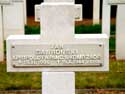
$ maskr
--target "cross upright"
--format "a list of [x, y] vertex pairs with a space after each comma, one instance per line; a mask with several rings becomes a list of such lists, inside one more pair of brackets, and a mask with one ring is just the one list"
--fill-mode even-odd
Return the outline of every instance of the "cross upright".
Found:
[[125, 14], [123, 12], [125, 8], [125, 0], [103, 0], [103, 15], [102, 20], [103, 18], [102, 23], [102, 32], [106, 34], [110, 37], [110, 17], [111, 9], [111, 5], [117, 5], [117, 9], [116, 20], [116, 59], [119, 60], [125, 60], [125, 56], [124, 52], [125, 54], [125, 48], [124, 50], [125, 46], [125, 42], [121, 40], [125, 40], [125, 34], [124, 30], [125, 32], [125, 27], [124, 23], [125, 19]]
[[9, 35], [16, 34], [24, 34], [24, 17], [23, 12], [24, 12], [23, 8], [24, 10], [23, 5], [24, 7], [23, 2], [23, 0], [0, 0], [0, 63], [2, 60], [3, 62], [5, 57], [4, 54], [4, 42], [5, 44], [4, 40], [6, 40], [6, 39]]
[[43, 93], [41, 94], [75, 94], [75, 76], [74, 72], [79, 71], [108, 71], [109, 69], [109, 55], [108, 38], [106, 34], [97, 34], [75, 35], [74, 30], [74, 15], [75, 5], [73, 0], [51, 0], [51, 2], [47, 2], [50, 0], [46, 0], [45, 2], [41, 4], [41, 35], [22, 35], [10, 36], [7, 40], [7, 68], [8, 72], [43, 72], [42, 81], [43, 81], [42, 85], [43, 89], [42, 88]]
[[3, 61], [4, 59], [4, 32], [3, 19], [3, 6], [8, 5], [13, 1], [11, 0], [0, 0], [0, 61]]

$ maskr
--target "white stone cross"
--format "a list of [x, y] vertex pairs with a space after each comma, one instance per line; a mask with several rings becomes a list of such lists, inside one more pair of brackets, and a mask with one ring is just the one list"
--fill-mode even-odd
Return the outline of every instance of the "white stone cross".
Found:
[[60, 2], [46, 2], [41, 4], [41, 26], [42, 30], [41, 31], [41, 35], [22, 35], [10, 36], [7, 40], [7, 71], [10, 72], [43, 72], [42, 77], [42, 94], [75, 94], [75, 71], [108, 71], [109, 69], [109, 53], [108, 38], [106, 34], [99, 34], [75, 35], [74, 32], [74, 15], [75, 5], [74, 3]]
[[1, 37], [0, 42], [0, 61], [3, 61], [4, 57], [4, 46], [3, 48], [4, 43], [3, 43], [9, 35], [20, 34], [24, 34], [24, 10], [23, 6], [24, 6], [22, 2], [24, 1], [20, 0], [0, 0], [0, 13], [1, 11], [0, 16], [0, 20], [1, 18], [0, 23], [1, 23], [0, 26], [1, 31], [0, 34], [0, 39]]
[[4, 59], [4, 34], [3, 29], [4, 31], [3, 18], [3, 6], [5, 5], [9, 5], [11, 2], [11, 0], [0, 0], [0, 61], [3, 61]]
[[[83, 19], [83, 14], [82, 11], [83, 13], [82, 5], [83, 4], [75, 4], [75, 21], [82, 21]], [[40, 22], [40, 9], [41, 5], [40, 4], [36, 4], [35, 7], [35, 20], [36, 22]], [[46, 0], [45, 2], [49, 2], [49, 0], [48, 1]], [[57, 2], [59, 0], [54, 0]], [[96, 21], [97, 23], [97, 19], [95, 17]], [[69, 0], [71, 1], [73, 0]], [[64, 0], [64, 1], [65, 1], [66, 0]], [[52, 1], [51, 0], [51, 2], [52, 2]]]
[[100, 22], [100, 0], [93, 0], [93, 24], [99, 24]]
[[[2, 16], [0, 16], [0, 61], [3, 61], [4, 59], [4, 46], [2, 45], [4, 45], [3, 32], [3, 27], [2, 20]], [[0, 15], [2, 15], [2, 11], [1, 6], [0, 4]]]
[[110, 5], [118, 5], [117, 11], [116, 24], [116, 59], [119, 60], [125, 60], [125, 42], [122, 40], [125, 40], [125, 31], [124, 33], [125, 29], [125, 22], [124, 24], [125, 18], [125, 14], [123, 12], [125, 8], [125, 0], [103, 0], [103, 26], [102, 24], [103, 30], [102, 29], [103, 33], [105, 33], [110, 36], [110, 17], [111, 9]]
[[7, 5], [11, 3], [13, 1], [11, 0], [0, 0], [0, 5]]

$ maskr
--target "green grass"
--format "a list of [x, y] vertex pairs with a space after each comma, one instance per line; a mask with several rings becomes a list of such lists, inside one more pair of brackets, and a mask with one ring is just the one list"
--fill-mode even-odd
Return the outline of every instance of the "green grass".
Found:
[[[90, 25], [88, 26], [84, 25], [76, 26], [75, 29], [75, 33], [78, 34], [90, 34], [91, 33], [92, 34], [101, 33], [101, 30], [102, 26], [98, 24], [96, 25]], [[40, 34], [40, 27], [38, 26], [30, 27], [32, 26], [25, 26], [25, 34]], [[111, 25], [111, 35], [115, 35], [115, 25]]]
[[[125, 88], [125, 62], [123, 62], [111, 61], [110, 64], [110, 71], [108, 72], [77, 72], [76, 75], [76, 87], [77, 89], [81, 88], [79, 89], [86, 88]], [[18, 89], [16, 90], [25, 89], [41, 89], [41, 73], [7, 73], [6, 70], [6, 65], [4, 64], [0, 64], [0, 90], [13, 90]]]
[[108, 72], [96, 72], [88, 73], [84, 73], [80, 72], [82, 73], [77, 73], [76, 76], [76, 87], [79, 88], [99, 88], [97, 89], [104, 88], [125, 88], [125, 62], [119, 62], [113, 61], [115, 62], [110, 62], [110, 71]]
[[41, 78], [40, 73], [7, 73], [6, 70], [6, 65], [4, 64], [0, 64], [0, 90], [8, 90], [23, 89], [39, 89], [40, 87], [41, 83], [40, 76]]
[[25, 34], [27, 35], [32, 34], [36, 35], [34, 34], [40, 34], [40, 27], [38, 26], [31, 26], [33, 27], [29, 26], [25, 26]]

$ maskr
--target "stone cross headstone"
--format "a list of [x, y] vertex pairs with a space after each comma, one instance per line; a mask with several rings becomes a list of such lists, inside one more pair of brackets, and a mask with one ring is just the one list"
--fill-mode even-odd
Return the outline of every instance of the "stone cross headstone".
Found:
[[93, 0], [93, 24], [99, 24], [100, 22], [100, 0]]
[[111, 19], [110, 21], [111, 17], [111, 7], [108, 3], [108, 0], [103, 0], [103, 4], [102, 8], [103, 6], [102, 11], [102, 33], [107, 34], [110, 38], [110, 29]]
[[5, 41], [6, 39], [9, 35], [21, 34], [24, 34], [24, 25], [25, 27], [24, 20], [24, 11], [23, 0], [13, 0], [12, 4], [8, 6], [3, 6], [3, 13], [4, 27], [4, 37]]
[[11, 0], [0, 0], [0, 5], [7, 5], [11, 3], [13, 1]]
[[0, 48], [1, 49], [0, 56], [0, 61], [3, 61], [4, 50], [3, 45], [4, 45], [3, 43], [5, 39], [6, 41], [6, 39], [9, 35], [20, 34], [24, 34], [24, 5], [22, 0], [0, 0], [1, 10], [0, 16], [1, 20], [0, 19], [1, 27], [1, 32], [0, 37], [1, 35], [0, 43], [1, 41], [0, 45], [1, 43]]
[[24, 6], [24, 22], [26, 26], [27, 24], [27, 2], [26, 1], [28, 0], [23, 0]]
[[[82, 8], [82, 4], [76, 4], [75, 7], [75, 21], [82, 21], [83, 17], [83, 13], [82, 15], [83, 9]], [[40, 22], [40, 9], [41, 5], [40, 4], [38, 5], [39, 4], [35, 5], [35, 20], [36, 22]]]
[[[125, 23], [124, 25], [125, 18], [125, 14], [123, 12], [125, 8], [125, 0], [107, 0], [109, 1], [104, 0], [103, 2], [105, 2], [105, 6], [104, 4], [106, 10], [105, 11], [104, 15], [102, 16], [106, 18], [102, 19], [105, 21], [105, 23], [103, 23], [103, 32], [108, 34], [110, 37], [110, 21], [109, 23], [110, 19], [109, 19], [110, 17], [106, 15], [110, 15], [110, 5], [118, 5], [117, 11], [116, 24], [116, 59], [119, 60], [125, 60], [125, 48], [124, 50], [125, 46], [125, 42], [122, 40], [125, 40], [125, 31], [124, 33], [125, 29]], [[107, 24], [106, 22], [107, 21]]]
[[4, 59], [4, 46], [3, 48], [4, 43], [2, 42], [4, 42], [3, 37], [3, 30], [2, 17], [2, 9], [0, 4], [0, 61], [3, 61]]
[[109, 69], [109, 40], [106, 34], [101, 34], [75, 35], [74, 32], [74, 16], [75, 6], [74, 2], [71, 2], [71, 0], [61, 0], [63, 2], [59, 2], [60, 0], [53, 0], [53, 2], [45, 2], [41, 4], [41, 8], [40, 12], [41, 18], [40, 20], [42, 29], [41, 31], [41, 35], [15, 35], [8, 37], [7, 42], [7, 71], [10, 72], [43, 72], [42, 75], [42, 94], [75, 94], [75, 71], [108, 71]]
[[3, 61], [4, 59], [4, 25], [3, 22], [4, 24], [3, 15], [3, 6], [8, 5], [11, 3], [11, 0], [0, 0], [0, 61]]
[[118, 5], [117, 12], [116, 27], [116, 59], [119, 60], [125, 60], [125, 40], [124, 42], [125, 38], [125, 13], [123, 13], [125, 9], [125, 2], [124, 5]]

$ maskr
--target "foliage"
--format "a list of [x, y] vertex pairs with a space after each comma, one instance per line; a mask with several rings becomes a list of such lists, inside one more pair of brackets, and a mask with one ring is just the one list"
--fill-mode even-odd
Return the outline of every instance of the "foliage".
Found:
[[[98, 24], [94, 25], [90, 25], [88, 26], [84, 25], [76, 26], [75, 29], [75, 33], [78, 34], [97, 34], [101, 33], [102, 29], [102, 26]], [[111, 25], [111, 33], [109, 34], [114, 35], [115, 35], [115, 29], [116, 31], [115, 25]]]
[[[77, 72], [76, 75], [76, 88], [79, 89], [87, 88], [88, 89], [92, 88], [96, 89], [105, 88], [125, 88], [125, 62], [121, 61], [110, 61], [110, 71], [108, 72]], [[41, 73], [7, 73], [6, 70], [6, 65], [0, 63], [0, 90], [12, 90], [32, 89], [41, 89]]]
[[26, 35], [33, 34], [40, 34], [40, 27], [38, 26], [31, 26], [33, 27], [29, 26], [25, 26], [25, 33]]

